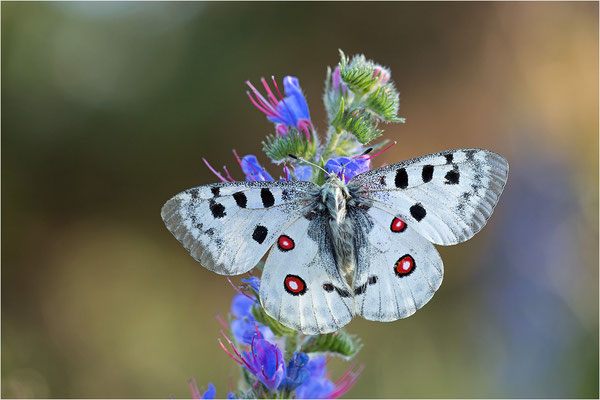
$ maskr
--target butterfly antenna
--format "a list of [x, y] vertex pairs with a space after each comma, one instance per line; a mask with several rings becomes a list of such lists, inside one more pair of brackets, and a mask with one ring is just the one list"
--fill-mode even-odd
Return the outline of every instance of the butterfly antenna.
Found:
[[322, 167], [303, 158], [299, 157], [296, 156], [292, 154], [288, 154], [288, 156], [296, 160], [312, 165], [320, 169], [326, 173], [327, 174], [329, 174], [329, 172]]

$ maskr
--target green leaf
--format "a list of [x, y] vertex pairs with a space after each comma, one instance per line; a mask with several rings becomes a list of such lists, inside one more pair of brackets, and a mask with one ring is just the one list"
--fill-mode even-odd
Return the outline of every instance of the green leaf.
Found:
[[276, 320], [269, 316], [260, 305], [254, 305], [252, 309], [252, 314], [257, 321], [269, 327], [276, 336], [288, 336], [297, 335], [297, 331], [291, 328], [285, 326], [280, 323]]
[[263, 146], [263, 150], [270, 159], [276, 162], [291, 161], [296, 162], [288, 156], [290, 153], [298, 157], [309, 159], [312, 154], [312, 148], [309, 141], [299, 132], [293, 128], [284, 136], [272, 135], [267, 136], [266, 141], [262, 142]]
[[348, 87], [351, 91], [361, 96], [371, 91], [376, 83], [378, 82], [378, 77], [374, 75], [375, 64], [371, 61], [366, 59], [363, 54], [355, 55], [350, 61], [340, 49], [340, 54], [341, 60], [339, 64], [340, 68], [340, 76], [342, 80]]
[[346, 357], [352, 357], [363, 347], [356, 335], [352, 335], [343, 330], [327, 334], [310, 336], [303, 344], [301, 351], [308, 353], [321, 352], [328, 352], [337, 354]]

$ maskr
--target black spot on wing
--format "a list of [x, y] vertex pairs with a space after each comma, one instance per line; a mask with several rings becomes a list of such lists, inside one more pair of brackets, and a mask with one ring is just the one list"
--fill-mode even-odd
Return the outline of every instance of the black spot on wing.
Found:
[[453, 161], [453, 154], [447, 154], [445, 155], [446, 163], [447, 164], [451, 164]]
[[334, 290], [334, 286], [330, 283], [324, 283], [323, 285], [323, 289], [327, 292], [332, 292]]
[[416, 204], [410, 207], [410, 212], [413, 218], [419, 222], [420, 221], [426, 216], [426, 211], [424, 207], [419, 203], [416, 203]]
[[434, 168], [432, 165], [424, 165], [422, 171], [422, 179], [424, 183], [430, 182], [431, 181], [433, 176]]
[[235, 192], [233, 195], [233, 197], [237, 204], [240, 208], [246, 208], [247, 204], [247, 199], [246, 195], [242, 192]]
[[220, 188], [218, 187], [213, 187], [212, 186], [211, 191], [214, 197], [219, 197], [220, 195]]
[[222, 204], [218, 203], [213, 199], [211, 199], [209, 205], [209, 207], [211, 211], [214, 218], [222, 218], [226, 215], [225, 208]]
[[408, 175], [405, 168], [401, 168], [397, 170], [395, 178], [395, 184], [397, 188], [405, 189], [408, 185]]
[[273, 206], [275, 201], [274, 197], [270, 189], [266, 188], [262, 188], [261, 191], [261, 199], [264, 207], [267, 208]]
[[459, 182], [460, 175], [456, 166], [453, 170], [447, 172], [445, 176], [445, 180], [446, 178], [445, 184], [458, 184]]
[[287, 189], [283, 189], [282, 194], [282, 200], [285, 202], [289, 201], [291, 198], [289, 191]]
[[380, 178], [380, 183], [382, 186], [386, 186], [386, 180], [385, 175], [382, 175]]
[[265, 226], [259, 225], [257, 225], [252, 235], [252, 237], [257, 243], [262, 244], [266, 238], [267, 234], [268, 234], [268, 230]]
[[340, 297], [345, 298], [351, 297], [351, 295], [348, 291], [344, 289], [340, 289], [340, 288], [334, 286], [334, 288], [337, 293]]
[[354, 292], [356, 296], [363, 294], [365, 292], [366, 292], [367, 287], [367, 283], [365, 283], [359, 286], [354, 289]]
[[355, 295], [360, 295], [366, 292], [367, 288], [368, 285], [372, 285], [376, 283], [378, 279], [379, 278], [375, 275], [371, 275], [365, 283], [355, 288], [354, 291]]
[[197, 189], [190, 189], [190, 191], [189, 192], [193, 200], [194, 200], [198, 199], [199, 195], [199, 190]]

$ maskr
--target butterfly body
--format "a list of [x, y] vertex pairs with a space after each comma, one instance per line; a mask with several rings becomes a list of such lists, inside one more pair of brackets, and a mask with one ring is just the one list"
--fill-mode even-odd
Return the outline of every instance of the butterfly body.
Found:
[[386, 166], [357, 175], [346, 184], [333, 173], [322, 186], [303, 181], [244, 182], [220, 183], [189, 189], [175, 196], [163, 206], [162, 216], [169, 230], [203, 266], [220, 274], [233, 275], [248, 272], [269, 250], [259, 287], [261, 303], [268, 314], [282, 323], [308, 334], [332, 332], [347, 324], [356, 314], [370, 320], [391, 321], [409, 316], [429, 301], [440, 285], [443, 277], [443, 263], [433, 244], [450, 245], [468, 240], [484, 226], [498, 200], [507, 179], [509, 165], [499, 154], [479, 149], [461, 149], [441, 152]]

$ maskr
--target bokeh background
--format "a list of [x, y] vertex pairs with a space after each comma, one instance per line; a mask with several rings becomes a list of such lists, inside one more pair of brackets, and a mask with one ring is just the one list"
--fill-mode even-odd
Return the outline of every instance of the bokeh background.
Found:
[[[313, 122], [324, 133], [326, 120], [321, 98], [327, 65], [336, 66], [339, 47], [349, 54], [362, 53], [391, 69], [402, 99], [400, 114], [407, 124], [387, 125], [386, 136], [399, 144], [374, 161], [389, 163], [451, 148], [483, 147], [503, 154], [511, 166], [507, 187], [488, 226], [470, 242], [439, 250], [446, 264], [445, 282], [429, 304], [409, 319], [386, 324], [354, 320], [347, 329], [363, 338], [365, 346], [356, 359], [367, 367], [349, 397], [598, 397], [598, 3], [66, 3], [1, 3], [2, 41], [2, 397], [189, 397], [186, 380], [195, 375], [201, 386], [213, 381], [222, 397], [240, 376], [236, 364], [218, 348], [216, 314], [227, 314], [233, 291], [225, 280], [199, 266], [165, 228], [159, 215], [163, 202], [183, 189], [216, 181], [200, 160], [204, 155], [217, 167], [227, 164], [238, 179], [243, 177], [230, 150], [257, 155], [274, 176], [280, 171], [262, 155], [260, 142], [273, 127], [246, 99], [244, 80], [297, 75], [308, 99]], [[347, 365], [336, 359], [330, 364], [334, 379]]]

